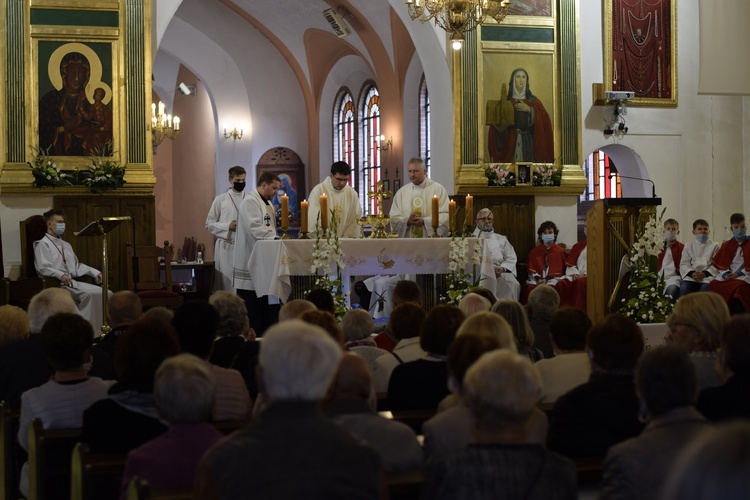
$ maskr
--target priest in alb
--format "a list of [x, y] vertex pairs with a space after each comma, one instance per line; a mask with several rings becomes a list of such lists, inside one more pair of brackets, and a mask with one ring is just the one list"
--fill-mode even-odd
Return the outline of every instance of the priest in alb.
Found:
[[309, 196], [308, 230], [311, 234], [315, 234], [316, 224], [319, 224], [320, 204], [320, 196], [325, 194], [328, 199], [328, 208], [333, 211], [333, 216], [337, 224], [337, 233], [339, 237], [358, 238], [362, 235], [357, 221], [362, 217], [362, 207], [360, 203], [358, 193], [348, 184], [351, 174], [351, 169], [348, 163], [339, 160], [331, 166], [329, 177], [313, 188]]
[[[433, 217], [438, 217], [438, 236], [444, 236], [448, 235], [448, 194], [444, 187], [438, 183], [426, 178], [426, 167], [423, 160], [419, 158], [413, 158], [408, 162], [407, 171], [411, 182], [400, 189], [394, 197], [390, 213], [390, 221], [392, 229], [401, 237], [425, 237], [432, 236], [433, 230]], [[432, 196], [438, 196], [439, 202], [439, 214], [432, 214]]]

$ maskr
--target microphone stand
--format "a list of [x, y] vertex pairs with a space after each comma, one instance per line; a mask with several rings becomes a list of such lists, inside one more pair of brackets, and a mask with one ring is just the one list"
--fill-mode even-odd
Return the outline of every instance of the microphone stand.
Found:
[[618, 175], [620, 178], [627, 179], [635, 180], [644, 181], [651, 183], [652, 187], [652, 198], [657, 198], [655, 188], [655, 184], [651, 179], [645, 178], [640, 178], [628, 176], [625, 176], [618, 173], [611, 173], [608, 175], [609, 179], [610, 179], [616, 175]]

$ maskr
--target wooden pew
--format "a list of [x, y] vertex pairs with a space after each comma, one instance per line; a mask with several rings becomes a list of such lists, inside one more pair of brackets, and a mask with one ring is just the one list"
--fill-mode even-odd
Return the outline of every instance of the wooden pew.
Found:
[[29, 500], [40, 500], [59, 497], [61, 492], [67, 492], [70, 488], [70, 469], [71, 451], [80, 437], [81, 428], [67, 429], [45, 429], [40, 419], [33, 419], [29, 429], [29, 455], [28, 459], [29, 469]]
[[422, 487], [425, 478], [423, 470], [415, 470], [404, 472], [387, 474], [386, 479], [391, 500], [417, 500], [421, 498]]
[[18, 460], [18, 455], [21, 450], [17, 443], [17, 437], [20, 415], [18, 409], [11, 409], [7, 402], [1, 400], [0, 405], [0, 456], [2, 460], [2, 466], [0, 466], [0, 498], [9, 500], [19, 498], [18, 488], [18, 484], [20, 469], [20, 464]]
[[99, 454], [91, 453], [87, 445], [83, 443], [77, 443], [74, 448], [70, 472], [72, 476], [71, 483], [71, 500], [86, 500], [118, 498], [120, 486], [127, 458], [127, 453], [113, 453]]

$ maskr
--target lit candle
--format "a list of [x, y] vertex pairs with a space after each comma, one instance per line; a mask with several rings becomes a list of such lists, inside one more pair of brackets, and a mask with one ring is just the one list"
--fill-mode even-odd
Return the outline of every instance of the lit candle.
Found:
[[454, 200], [450, 200], [449, 203], [449, 226], [451, 231], [455, 231], [455, 221], [456, 203]]
[[152, 117], [153, 119], [156, 115], [156, 104], [152, 102], [151, 105]]
[[163, 115], [165, 111], [165, 106], [163, 102], [161, 100], [158, 105], [158, 113], [159, 115]]
[[172, 128], [172, 116], [173, 115], [169, 114], [167, 116], [167, 126], [168, 128]]
[[289, 197], [285, 194], [281, 196], [281, 227], [284, 229], [288, 229], [289, 225]]
[[305, 199], [301, 204], [301, 224], [300, 224], [302, 232], [308, 232], [308, 214], [309, 202]]
[[432, 199], [432, 209], [431, 214], [432, 222], [432, 226], [436, 232], [439, 225], [439, 197], [435, 194]]
[[323, 229], [328, 229], [328, 200], [326, 195], [322, 194], [319, 199], [320, 209], [320, 224]]
[[173, 127], [174, 131], [179, 131], [180, 129], [180, 119], [178, 116], [174, 116], [173, 119]]
[[466, 199], [466, 223], [468, 226], [472, 226], [474, 222], [473, 205], [473, 196], [467, 194]]

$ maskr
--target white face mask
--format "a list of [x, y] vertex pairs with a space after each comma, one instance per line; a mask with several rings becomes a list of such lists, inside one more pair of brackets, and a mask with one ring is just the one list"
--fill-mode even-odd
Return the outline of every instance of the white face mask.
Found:
[[676, 238], [676, 232], [674, 231], [669, 231], [665, 230], [664, 233], [664, 237], [667, 242], [671, 242], [675, 240]]
[[66, 227], [66, 223], [57, 223], [53, 229], [53, 231], [57, 236], [61, 236], [65, 231]]

